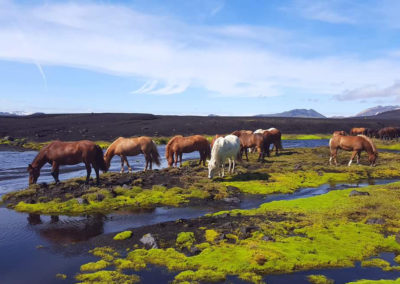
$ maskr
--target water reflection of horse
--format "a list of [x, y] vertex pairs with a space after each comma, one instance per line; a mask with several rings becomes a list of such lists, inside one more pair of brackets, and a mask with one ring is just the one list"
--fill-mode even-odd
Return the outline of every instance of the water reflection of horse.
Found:
[[168, 166], [173, 166], [174, 162], [177, 167], [178, 159], [179, 157], [180, 167], [182, 164], [182, 153], [190, 153], [195, 151], [199, 151], [200, 156], [199, 165], [200, 165], [202, 161], [205, 167], [206, 159], [209, 158], [211, 153], [210, 144], [206, 138], [200, 135], [197, 135], [185, 137], [178, 135], [172, 138], [168, 143], [166, 147], [166, 158], [168, 162]]
[[105, 162], [108, 170], [110, 166], [111, 159], [116, 155], [120, 156], [121, 160], [121, 173], [125, 172], [124, 171], [124, 162], [126, 164], [130, 173], [132, 169], [127, 160], [127, 156], [135, 156], [140, 154], [144, 155], [146, 161], [145, 168], [146, 171], [148, 168], [152, 169], [153, 161], [156, 165], [160, 166], [160, 156], [158, 152], [157, 148], [154, 142], [151, 138], [143, 136], [143, 137], [128, 138], [120, 137], [115, 140], [108, 148], [104, 156]]
[[101, 148], [93, 142], [88, 140], [81, 140], [83, 141], [70, 142], [54, 141], [41, 149], [33, 161], [28, 167], [29, 177], [29, 184], [36, 183], [39, 176], [41, 168], [48, 162], [52, 167], [51, 173], [56, 183], [59, 183], [59, 165], [74, 165], [83, 162], [85, 165], [87, 172], [86, 182], [88, 184], [92, 167], [95, 169], [97, 183], [99, 183], [99, 170], [106, 171], [106, 166], [103, 157], [103, 152]]
[[337, 166], [337, 152], [339, 148], [346, 151], [353, 151], [351, 158], [348, 164], [349, 167], [357, 154], [357, 164], [359, 164], [360, 156], [362, 151], [366, 151], [368, 154], [368, 159], [371, 166], [375, 166], [377, 157], [378, 157], [378, 152], [374, 144], [371, 139], [363, 135], [355, 136], [348, 136], [336, 135], [331, 138], [329, 142], [330, 149], [331, 155], [329, 161], [331, 165], [333, 159]]

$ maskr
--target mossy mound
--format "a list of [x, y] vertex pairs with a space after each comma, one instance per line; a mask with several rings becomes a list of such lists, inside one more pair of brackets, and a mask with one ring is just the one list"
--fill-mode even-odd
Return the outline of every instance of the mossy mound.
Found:
[[[257, 283], [262, 280], [262, 275], [277, 273], [289, 273], [297, 271], [323, 268], [350, 267], [358, 261], [364, 261], [365, 264], [395, 269], [382, 260], [371, 260], [371, 257], [384, 251], [400, 254], [400, 246], [395, 237], [400, 231], [400, 182], [387, 185], [371, 186], [362, 189], [370, 195], [350, 196], [351, 189], [332, 191], [324, 195], [287, 201], [277, 201], [264, 204], [257, 209], [224, 211], [191, 221], [184, 226], [179, 221], [179, 228], [172, 240], [162, 239], [162, 235], [157, 236], [162, 247], [155, 249], [133, 249], [124, 259], [127, 267], [144, 268], [150, 265], [162, 266], [178, 273], [174, 281], [223, 281], [228, 274]], [[176, 240], [182, 232], [186, 237], [188, 232], [193, 232], [192, 246], [197, 248], [198, 252], [190, 254], [181, 251]], [[384, 219], [382, 223], [370, 223], [370, 219]], [[168, 226], [169, 230], [173, 230], [174, 226], [171, 222]], [[322, 277], [314, 277], [316, 281]]]

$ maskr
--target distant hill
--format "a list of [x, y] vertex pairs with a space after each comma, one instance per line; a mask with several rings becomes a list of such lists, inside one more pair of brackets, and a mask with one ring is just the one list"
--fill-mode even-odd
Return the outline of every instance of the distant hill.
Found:
[[11, 112], [0, 112], [0, 116], [23, 116], [35, 114], [31, 112], [17, 111], [13, 111]]
[[367, 116], [371, 116], [378, 115], [382, 113], [395, 110], [400, 109], [400, 106], [382, 106], [380, 105], [375, 107], [369, 108], [355, 115], [357, 117]]
[[292, 110], [274, 114], [265, 114], [255, 115], [258, 117], [288, 117], [307, 118], [326, 118], [325, 116], [312, 109], [294, 109]]
[[383, 119], [399, 119], [400, 117], [400, 109], [396, 109], [396, 110], [389, 111], [378, 114], [376, 116], [372, 116], [372, 118]]

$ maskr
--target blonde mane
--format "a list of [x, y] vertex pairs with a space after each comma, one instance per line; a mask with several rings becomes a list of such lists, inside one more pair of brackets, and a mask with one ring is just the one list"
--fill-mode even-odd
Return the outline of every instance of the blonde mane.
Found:
[[370, 138], [364, 135], [361, 135], [361, 134], [357, 136], [361, 137], [367, 141], [371, 146], [373, 150], [374, 154], [377, 154], [377, 150], [376, 147], [373, 142]]

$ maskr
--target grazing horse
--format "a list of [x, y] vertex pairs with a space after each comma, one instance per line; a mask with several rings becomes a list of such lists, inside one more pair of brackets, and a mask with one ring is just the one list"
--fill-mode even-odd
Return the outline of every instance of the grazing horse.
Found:
[[215, 137], [213, 137], [211, 144], [211, 150], [216, 140], [220, 137], [224, 137], [224, 135], [216, 134]]
[[352, 128], [350, 131], [350, 135], [354, 136], [361, 135], [365, 135], [366, 133], [366, 128]]
[[211, 158], [208, 164], [208, 178], [212, 179], [218, 169], [220, 176], [224, 177], [225, 160], [228, 159], [229, 165], [228, 172], [233, 174], [235, 169], [235, 161], [238, 159], [240, 150], [240, 141], [238, 137], [234, 135], [228, 135], [225, 137], [221, 137], [217, 138], [211, 151]]
[[342, 131], [335, 131], [333, 132], [333, 136], [338, 136], [339, 135], [343, 136], [347, 136], [347, 133], [345, 131], [341, 130]]
[[153, 161], [156, 165], [160, 166], [160, 156], [158, 152], [157, 148], [154, 142], [151, 138], [144, 136], [138, 137], [128, 138], [120, 137], [115, 140], [108, 148], [105, 153], [104, 158], [108, 170], [110, 166], [111, 159], [116, 155], [120, 156], [121, 160], [121, 168], [120, 173], [124, 173], [124, 163], [126, 163], [129, 172], [133, 171], [127, 159], [127, 156], [135, 156], [143, 153], [146, 161], [145, 168], [146, 171], [148, 168], [152, 169]]
[[47, 163], [52, 165], [51, 173], [56, 183], [59, 183], [59, 165], [74, 165], [82, 162], [85, 164], [87, 172], [86, 183], [89, 183], [89, 180], [92, 167], [95, 169], [97, 184], [99, 184], [99, 170], [106, 172], [107, 170], [103, 156], [103, 152], [101, 148], [93, 142], [88, 140], [81, 140], [83, 141], [70, 142], [54, 141], [41, 149], [31, 164], [28, 165], [29, 179], [29, 184], [35, 184], [40, 174], [40, 169]]
[[177, 166], [179, 156], [180, 167], [182, 164], [182, 153], [188, 153], [196, 151], [199, 151], [200, 156], [199, 165], [203, 162], [203, 166], [205, 166], [206, 159], [210, 157], [210, 144], [206, 138], [200, 135], [196, 135], [192, 136], [184, 137], [181, 135], [177, 135], [172, 138], [168, 143], [166, 147], [166, 158], [168, 162], [168, 166], [172, 166], [174, 162], [174, 154], [175, 156], [175, 166]]
[[332, 160], [334, 160], [336, 166], [337, 164], [337, 152], [339, 148], [346, 151], [353, 151], [351, 158], [348, 164], [349, 167], [357, 154], [357, 164], [359, 164], [360, 157], [361, 151], [366, 151], [368, 154], [368, 159], [371, 166], [375, 166], [377, 157], [378, 157], [378, 152], [374, 144], [371, 139], [366, 136], [362, 135], [356, 136], [345, 136], [337, 135], [339, 136], [334, 136], [330, 139], [329, 143], [331, 155], [329, 161], [330, 165], [332, 164]]
[[252, 134], [245, 133], [247, 132], [242, 132], [239, 137], [241, 147], [240, 150], [240, 157], [242, 158], [244, 152], [247, 160], [248, 162], [248, 156], [247, 149], [255, 147], [259, 152], [260, 153], [258, 159], [259, 162], [264, 155], [264, 140], [263, 135], [259, 134], [260, 133], [255, 134], [251, 133]]
[[380, 139], [385, 140], [389, 140], [398, 138], [400, 133], [399, 129], [395, 127], [386, 127], [384, 128], [383, 128], [378, 131], [378, 135]]
[[366, 136], [368, 136], [370, 138], [377, 138], [379, 137], [378, 132], [379, 130], [371, 128], [367, 128], [366, 131]]
[[239, 137], [243, 134], [250, 134], [254, 133], [250, 130], [237, 130], [233, 132], [232, 131], [231, 135], [235, 135], [235, 136]]

